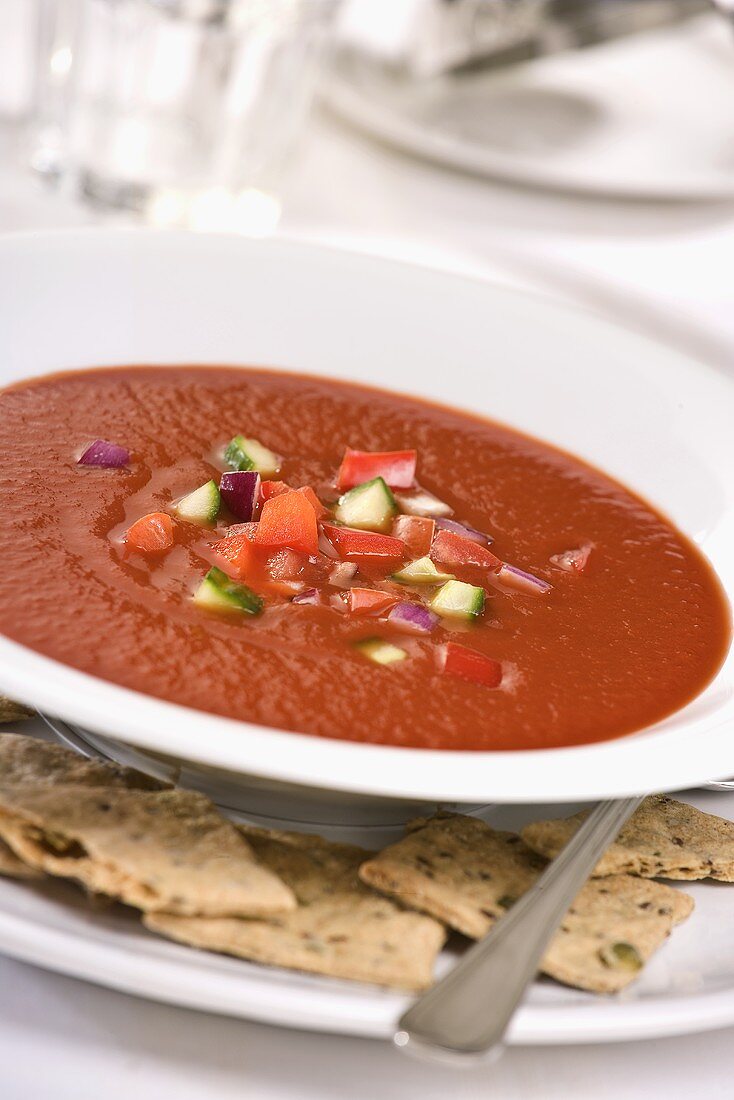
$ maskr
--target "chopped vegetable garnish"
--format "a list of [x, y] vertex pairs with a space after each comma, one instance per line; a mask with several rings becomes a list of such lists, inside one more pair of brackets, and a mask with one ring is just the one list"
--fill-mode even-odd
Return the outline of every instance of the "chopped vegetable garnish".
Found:
[[364, 452], [347, 449], [337, 477], [337, 487], [343, 490], [349, 489], [376, 478], [382, 478], [390, 488], [409, 488], [414, 482], [417, 455], [416, 450], [388, 452]]
[[260, 475], [255, 471], [236, 471], [223, 473], [220, 479], [220, 491], [223, 502], [235, 517], [243, 521], [250, 521], [254, 518], [259, 500], [260, 484]]
[[453, 642], [449, 642], [445, 645], [442, 671], [446, 674], [451, 675], [492, 688], [498, 687], [502, 680], [502, 665], [497, 661], [471, 649]]
[[550, 583], [505, 562], [498, 573], [497, 579], [503, 587], [528, 595], [544, 595], [552, 589]]
[[174, 530], [171, 518], [167, 513], [157, 512], [144, 516], [133, 524], [126, 533], [126, 544], [134, 549], [146, 554], [160, 554], [169, 550], [174, 545]]
[[257, 565], [256, 552], [253, 542], [254, 534], [244, 532], [237, 535], [227, 537], [219, 541], [212, 546], [212, 550], [227, 562], [227, 572], [237, 579], [246, 579]]
[[204, 526], [215, 522], [220, 508], [220, 491], [215, 482], [211, 480], [180, 500], [174, 509], [179, 517], [189, 522]]
[[384, 535], [325, 523], [321, 527], [341, 558], [348, 560], [356, 560], [367, 558], [385, 560], [387, 564], [397, 563], [404, 558], [406, 547], [400, 540]]
[[402, 515], [396, 518], [393, 525], [392, 535], [405, 543], [411, 555], [419, 559], [428, 554], [435, 534], [435, 521], [429, 518]]
[[263, 503], [273, 497], [292, 491], [292, 487], [283, 481], [278, 480], [272, 481], [265, 480], [261, 482], [260, 493]]
[[406, 651], [380, 638], [369, 638], [355, 643], [355, 648], [367, 658], [380, 665], [388, 665], [402, 661], [408, 656]]
[[341, 497], [334, 513], [337, 520], [353, 528], [383, 532], [390, 530], [393, 519], [398, 511], [394, 496], [386, 483], [380, 476], [351, 489]]
[[401, 602], [391, 610], [388, 616], [388, 622], [393, 626], [408, 633], [419, 634], [426, 634], [431, 632], [439, 622], [438, 616], [422, 605], [406, 602]]
[[298, 489], [297, 491], [303, 494], [312, 506], [316, 515], [318, 521], [328, 514], [328, 510], [319, 499], [313, 489], [309, 485]]
[[353, 587], [348, 592], [348, 609], [352, 615], [366, 615], [377, 614], [386, 611], [396, 603], [396, 597], [377, 589], [369, 589]]
[[308, 588], [293, 597], [291, 602], [306, 605], [320, 605], [322, 602], [321, 596], [319, 592], [316, 588]]
[[494, 541], [492, 537], [480, 531], [468, 524], [459, 522], [445, 518], [438, 518], [436, 521], [436, 527], [440, 529], [449, 531], [462, 536], [473, 542], [483, 545], [490, 545]]
[[488, 549], [464, 537], [448, 531], [439, 531], [433, 542], [429, 556], [436, 562], [442, 564], [472, 566], [485, 568], [493, 572], [498, 572], [502, 565], [501, 560]]
[[315, 555], [318, 550], [318, 534], [316, 518], [313, 508], [304, 495], [292, 490], [287, 493], [272, 498], [264, 503], [254, 542], [267, 547], [287, 547], [307, 555]]
[[567, 572], [571, 572], [582, 573], [585, 569], [590, 557], [592, 546], [591, 544], [585, 544], [582, 546], [550, 557], [550, 563]]
[[271, 478], [278, 473], [280, 466], [280, 458], [257, 440], [238, 435], [230, 441], [225, 450], [224, 457], [226, 462], [232, 469], [240, 471], [254, 470], [266, 478]]
[[450, 580], [441, 587], [430, 603], [431, 609], [443, 617], [468, 621], [475, 619], [480, 615], [483, 609], [485, 597], [484, 589], [456, 580]]
[[252, 540], [254, 537], [258, 524], [255, 522], [242, 523], [232, 524], [225, 528], [224, 533], [224, 538], [229, 538], [236, 535], [245, 534]]
[[453, 514], [453, 509], [448, 505], [430, 493], [420, 488], [411, 493], [396, 492], [395, 496], [402, 511], [410, 515], [433, 518], [445, 517]]
[[130, 453], [126, 448], [98, 438], [87, 446], [78, 460], [78, 464], [82, 465], [112, 468], [119, 468], [128, 464], [130, 460]]
[[409, 563], [398, 572], [393, 575], [393, 579], [401, 583], [411, 585], [438, 585], [453, 579], [451, 574], [438, 571], [433, 561], [428, 557], [424, 557]]
[[331, 569], [328, 576], [328, 583], [334, 587], [345, 588], [349, 588], [354, 577], [357, 571], [357, 567], [356, 563], [348, 562], [338, 562]]
[[235, 611], [253, 615], [259, 614], [263, 608], [263, 600], [244, 585], [234, 582], [221, 570], [215, 567], [210, 570], [195, 592], [192, 600], [199, 606], [212, 611]]

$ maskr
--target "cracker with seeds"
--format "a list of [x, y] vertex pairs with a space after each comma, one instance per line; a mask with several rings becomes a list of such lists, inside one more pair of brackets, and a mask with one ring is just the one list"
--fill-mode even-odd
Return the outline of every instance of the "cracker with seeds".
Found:
[[[674, 880], [693, 880], [709, 878], [727, 882], [734, 882], [734, 823], [663, 795], [647, 797], [622, 829], [615, 843], [610, 846], [594, 870], [595, 877], [624, 873], [650, 878], [664, 878]], [[568, 818], [538, 822], [525, 826], [521, 835], [528, 846], [547, 858], [555, 858], [588, 815], [588, 811], [583, 811]]]
[[0, 695], [0, 723], [5, 723], [24, 720], [28, 719], [34, 716], [34, 710], [9, 698]]
[[30, 867], [22, 861], [4, 841], [0, 840], [0, 876], [15, 878], [26, 879], [43, 878], [43, 873], [35, 869]]
[[409, 912], [369, 889], [358, 879], [358, 868], [370, 853], [359, 848], [325, 841], [318, 837], [245, 828], [244, 833], [261, 863], [279, 876], [292, 889], [299, 903], [295, 911], [265, 920], [181, 918], [157, 913], [146, 914], [145, 923], [150, 929], [187, 944], [266, 964], [419, 992], [431, 984], [435, 959], [447, 935], [441, 924], [427, 916]]
[[19, 734], [5, 733], [0, 736], [0, 786], [73, 787], [124, 788], [128, 789], [153, 790], [166, 789], [168, 785], [133, 769], [110, 763], [92, 760], [58, 744]]
[[255, 915], [288, 910], [297, 904], [290, 889], [271, 871], [259, 865], [246, 839], [217, 813], [210, 801], [200, 794], [178, 790], [147, 791], [121, 787], [0, 785], [0, 837], [24, 863], [38, 870], [80, 881], [90, 892], [105, 894], [146, 911], [160, 910], [186, 915]]
[[[359, 874], [365, 882], [409, 905], [431, 914], [466, 935], [479, 940], [499, 917], [536, 881], [546, 864], [514, 834], [495, 830], [481, 820], [457, 815], [440, 815], [432, 819], [413, 822], [405, 838], [363, 864]], [[542, 971], [575, 987], [598, 992], [615, 992], [634, 980], [645, 961], [666, 939], [674, 925], [691, 913], [692, 899], [664, 885], [625, 876], [586, 883], [544, 956]]]

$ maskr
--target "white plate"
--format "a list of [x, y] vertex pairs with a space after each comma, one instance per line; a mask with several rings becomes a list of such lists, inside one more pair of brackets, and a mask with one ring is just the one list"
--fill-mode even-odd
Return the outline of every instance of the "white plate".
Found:
[[[67, 367], [142, 362], [257, 363], [364, 381], [475, 409], [574, 451], [652, 499], [708, 553], [730, 593], [734, 591], [734, 379], [587, 315], [476, 280], [303, 244], [169, 233], [86, 231], [0, 239], [0, 382]], [[0, 688], [78, 726], [165, 753], [244, 774], [372, 796], [456, 802], [562, 801], [677, 788], [734, 774], [734, 753], [729, 725], [734, 715], [734, 653], [710, 687], [690, 705], [646, 732], [598, 745], [531, 752], [473, 753], [427, 751], [348, 743], [272, 730], [176, 706], [81, 674], [0, 636]]]
[[713, 16], [572, 53], [565, 53], [492, 72], [472, 72], [423, 80], [408, 80], [363, 57], [338, 56], [323, 90], [330, 108], [361, 129], [410, 153], [466, 171], [527, 185], [630, 198], [721, 199], [734, 196], [734, 119], [728, 107], [734, 96], [734, 43], [730, 26]]
[[[58, 881], [33, 887], [0, 878], [0, 951], [42, 967], [150, 999], [276, 1025], [377, 1038], [388, 1038], [409, 999], [374, 987], [292, 973], [179, 946], [146, 932], [132, 912], [118, 908], [94, 910], [74, 887]], [[621, 995], [606, 999], [568, 989], [547, 980], [536, 982], [512, 1023], [509, 1042], [520, 1044], [569, 1044], [629, 1040], [700, 1031], [734, 1024], [734, 942], [731, 935], [732, 887], [709, 884], [681, 884], [696, 897], [696, 908], [690, 919], [676, 931], [647, 967], [640, 981]], [[530, 811], [505, 809], [487, 817], [491, 822], [512, 827], [544, 813], [541, 806]], [[698, 794], [688, 799], [711, 812], [731, 813], [734, 803], [730, 796]], [[454, 958], [445, 951], [439, 962], [439, 972], [449, 969]]]

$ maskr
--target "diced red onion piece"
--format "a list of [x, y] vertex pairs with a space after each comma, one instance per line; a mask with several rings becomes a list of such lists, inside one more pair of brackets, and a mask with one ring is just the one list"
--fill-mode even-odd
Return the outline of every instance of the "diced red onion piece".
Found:
[[333, 560], [338, 560], [339, 556], [336, 550], [322, 530], [319, 529], [318, 546], [319, 551], [327, 557]]
[[395, 492], [394, 495], [404, 513], [412, 515], [431, 518], [446, 517], [453, 514], [453, 510], [446, 504], [430, 493], [422, 489], [409, 493]]
[[90, 466], [117, 468], [127, 465], [130, 460], [130, 453], [126, 448], [101, 439], [97, 439], [88, 445], [78, 460], [78, 464]]
[[551, 556], [549, 560], [552, 564], [565, 571], [573, 573], [579, 573], [583, 572], [588, 562], [592, 548], [592, 544], [585, 544], [580, 547], [563, 552], [563, 553]]
[[319, 591], [315, 588], [308, 588], [294, 596], [291, 602], [300, 604], [313, 605], [320, 605], [322, 601]]
[[498, 581], [507, 588], [527, 595], [544, 595], [553, 588], [551, 584], [535, 576], [512, 565], [504, 563], [497, 574]]
[[357, 564], [349, 562], [338, 562], [332, 569], [329, 575], [329, 582], [333, 587], [347, 588], [349, 587], [357, 571]]
[[437, 615], [428, 609], [418, 604], [407, 602], [401, 602], [392, 608], [388, 616], [389, 623], [397, 628], [409, 633], [422, 634], [430, 633], [438, 623], [439, 619]]
[[231, 513], [241, 521], [248, 522], [253, 519], [260, 492], [260, 474], [254, 471], [236, 471], [222, 473], [220, 481], [220, 491], [222, 499]]
[[436, 527], [440, 529], [446, 530], [463, 537], [475, 543], [488, 546], [492, 544], [494, 540], [492, 537], [478, 530], [470, 525], [445, 518], [436, 518]]

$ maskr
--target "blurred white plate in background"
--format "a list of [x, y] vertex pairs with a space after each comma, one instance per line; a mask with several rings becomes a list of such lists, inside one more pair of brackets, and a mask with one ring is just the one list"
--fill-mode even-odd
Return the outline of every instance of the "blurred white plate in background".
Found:
[[579, 51], [560, 54], [498, 70], [470, 72], [415, 81], [389, 71], [366, 56], [338, 52], [322, 92], [329, 106], [347, 121], [387, 143], [424, 158], [475, 174], [528, 185], [614, 197], [683, 200], [734, 198], [734, 28], [715, 16], [705, 16], [679, 25]]

